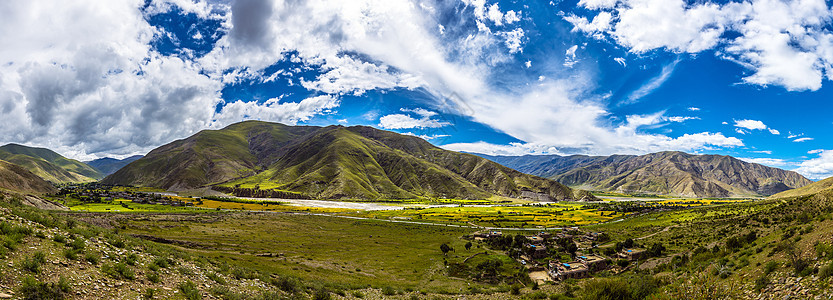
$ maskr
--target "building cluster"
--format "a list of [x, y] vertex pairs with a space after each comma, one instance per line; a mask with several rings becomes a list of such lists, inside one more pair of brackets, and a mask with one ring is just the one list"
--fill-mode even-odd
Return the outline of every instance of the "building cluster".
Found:
[[[517, 241], [509, 252], [513, 256], [532, 271], [545, 271], [551, 279], [559, 281], [572, 278], [584, 278], [589, 276], [593, 273], [613, 268], [617, 265], [613, 261], [617, 259], [623, 259], [631, 261], [642, 259], [646, 253], [644, 249], [626, 248], [609, 257], [596, 253], [592, 249], [596, 248], [597, 244], [608, 241], [606, 234], [602, 232], [592, 232], [586, 233], [573, 229], [553, 234], [549, 232], [540, 232], [534, 235], [524, 236], [522, 247], [518, 248]], [[472, 235], [477, 240], [485, 240], [505, 238], [501, 231], [485, 231]], [[546, 260], [555, 253], [550, 250], [564, 251], [561, 253], [570, 253], [571, 260], [554, 259]]]

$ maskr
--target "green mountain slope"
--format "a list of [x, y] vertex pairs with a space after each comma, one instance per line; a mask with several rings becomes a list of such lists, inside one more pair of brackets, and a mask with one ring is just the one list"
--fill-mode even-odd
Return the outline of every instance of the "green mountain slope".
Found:
[[185, 139], [161, 147], [104, 179], [104, 183], [156, 187], [175, 190], [190, 189], [219, 184], [224, 187], [289, 192], [312, 198], [329, 199], [388, 199], [443, 198], [483, 199], [493, 195], [547, 199], [573, 198], [572, 189], [553, 181], [521, 173], [476, 156], [443, 150], [417, 138], [360, 126], [351, 127], [333, 126], [324, 127], [304, 126], [289, 126], [273, 123], [248, 121], [231, 125], [221, 130], [207, 130]]
[[550, 178], [570, 186], [578, 186], [592, 189], [634, 193], [651, 193], [697, 197], [729, 197], [770, 195], [783, 191], [807, 185], [810, 181], [797, 173], [742, 161], [729, 156], [709, 155], [695, 155], [670, 151], [643, 155], [583, 156], [579, 155], [563, 157], [554, 155], [542, 156], [483, 156], [523, 172]]
[[57, 189], [53, 185], [22, 167], [5, 161], [0, 160], [0, 189], [11, 190], [11, 191], [34, 194], [56, 193]]
[[821, 192], [828, 192], [833, 191], [833, 176], [804, 186], [799, 188], [794, 189], [781, 192], [771, 196], [771, 198], [777, 198], [796, 197], [817, 194]]
[[48, 181], [55, 183], [72, 183], [91, 182], [103, 178], [102, 174], [97, 170], [83, 163], [73, 159], [68, 159], [49, 149], [24, 146], [16, 144], [10, 144], [0, 147], [0, 159], [7, 161], [20, 166], [28, 170], [38, 176]]

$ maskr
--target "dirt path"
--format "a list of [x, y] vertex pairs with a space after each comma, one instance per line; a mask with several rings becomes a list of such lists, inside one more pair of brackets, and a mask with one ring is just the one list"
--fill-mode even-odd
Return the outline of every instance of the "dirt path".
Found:
[[637, 238], [634, 240], [640, 240], [652, 237], [656, 235], [664, 232], [668, 232], [671, 228], [676, 227], [678, 226], [676, 225], [671, 225], [666, 227], [662, 230], [648, 235]]

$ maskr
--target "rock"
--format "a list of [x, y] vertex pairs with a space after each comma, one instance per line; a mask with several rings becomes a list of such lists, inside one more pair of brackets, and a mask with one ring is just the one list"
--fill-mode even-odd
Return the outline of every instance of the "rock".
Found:
[[13, 297], [12, 295], [0, 292], [0, 299], [9, 299]]

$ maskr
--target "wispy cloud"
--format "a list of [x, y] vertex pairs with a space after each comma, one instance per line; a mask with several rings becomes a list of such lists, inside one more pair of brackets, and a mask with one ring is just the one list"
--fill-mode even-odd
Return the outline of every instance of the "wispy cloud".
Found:
[[626, 99], [619, 104], [624, 105], [635, 103], [639, 101], [642, 98], [650, 94], [655, 90], [662, 86], [671, 76], [676, 67], [680, 60], [675, 60], [675, 61], [663, 67], [659, 75], [651, 79], [645, 84], [628, 95]]
[[807, 137], [802, 137], [804, 138], [799, 138], [792, 141], [794, 142], [802, 142], [814, 140], [813, 138]]

